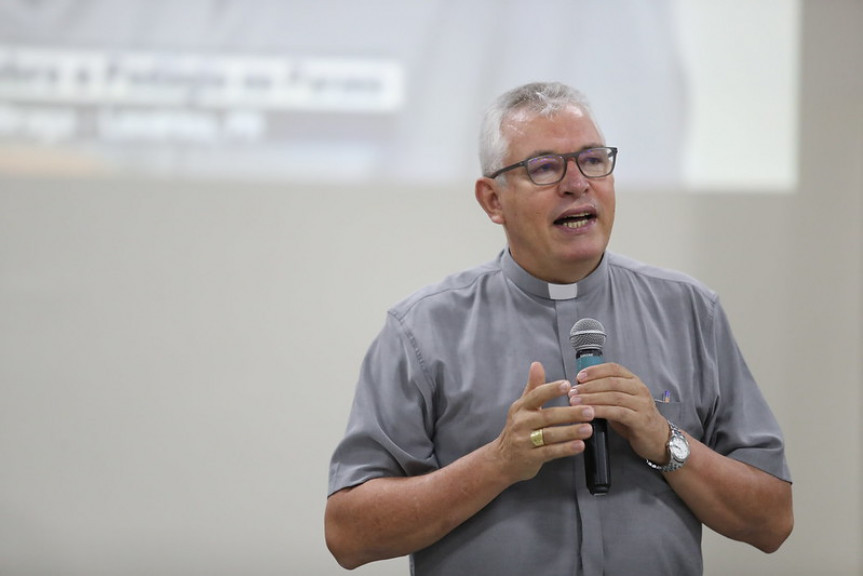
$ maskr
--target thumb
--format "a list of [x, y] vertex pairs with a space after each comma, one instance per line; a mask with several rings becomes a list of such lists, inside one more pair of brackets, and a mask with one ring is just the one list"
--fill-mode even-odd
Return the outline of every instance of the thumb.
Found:
[[530, 366], [527, 384], [523, 394], [523, 397], [533, 390], [542, 385], [546, 382], [544, 367], [540, 362], [533, 362]]

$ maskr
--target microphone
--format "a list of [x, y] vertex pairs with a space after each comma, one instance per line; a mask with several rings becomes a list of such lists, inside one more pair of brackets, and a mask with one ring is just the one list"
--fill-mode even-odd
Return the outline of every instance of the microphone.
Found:
[[[604, 495], [608, 493], [611, 483], [608, 441], [608, 427], [606, 419], [595, 418], [592, 423], [593, 435], [585, 441], [586, 447], [584, 454], [587, 487], [592, 495]], [[570, 342], [576, 353], [576, 366], [578, 372], [589, 366], [603, 363], [603, 347], [606, 339], [606, 335], [602, 324], [595, 319], [585, 318], [577, 321], [573, 326], [570, 333]]]

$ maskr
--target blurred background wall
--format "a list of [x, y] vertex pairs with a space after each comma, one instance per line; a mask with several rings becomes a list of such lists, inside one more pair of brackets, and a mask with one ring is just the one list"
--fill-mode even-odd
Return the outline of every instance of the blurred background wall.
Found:
[[[706, 532], [706, 574], [859, 575], [863, 569], [861, 386], [863, 363], [863, 1], [731, 1], [718, 13], [705, 2], [560, 2], [421, 2], [392, 14], [394, 3], [369, 1], [361, 21], [348, 2], [58, 2], [6, 2], [0, 9], [0, 480], [0, 575], [340, 574], [322, 541], [328, 458], [343, 431], [360, 361], [391, 303], [446, 274], [488, 260], [503, 248], [503, 236], [473, 202], [476, 127], [482, 108], [495, 94], [524, 80], [558, 78], [582, 87], [590, 95], [607, 138], [622, 149], [618, 175], [618, 217], [611, 249], [693, 274], [719, 291], [750, 365], [784, 428], [795, 486], [796, 529], [781, 551], [769, 556]], [[233, 94], [233, 110], [183, 91], [190, 84], [158, 77], [155, 71], [263, 69], [285, 55], [349, 87], [341, 92], [281, 92], [281, 101], [262, 102], [255, 94]], [[127, 92], [68, 95], [69, 85], [35, 72], [61, 48], [95, 74], [111, 65], [124, 66]], [[695, 60], [705, 34], [692, 36], [699, 24], [749, 48], [725, 60]], [[359, 574], [407, 574], [407, 560], [398, 559], [360, 568]], [[153, 63], [152, 55], [188, 55], [190, 64]], [[347, 71], [314, 58], [353, 58]], [[527, 6], [552, 13], [525, 18]], [[163, 90], [140, 95], [159, 81]]]

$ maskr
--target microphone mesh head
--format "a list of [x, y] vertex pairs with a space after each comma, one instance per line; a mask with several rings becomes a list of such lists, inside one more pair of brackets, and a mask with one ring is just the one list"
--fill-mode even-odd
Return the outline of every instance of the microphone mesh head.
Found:
[[585, 318], [577, 321], [573, 326], [570, 333], [570, 342], [573, 348], [577, 351], [588, 349], [597, 349], [602, 350], [606, 339], [606, 336], [603, 325], [598, 321], [590, 318]]

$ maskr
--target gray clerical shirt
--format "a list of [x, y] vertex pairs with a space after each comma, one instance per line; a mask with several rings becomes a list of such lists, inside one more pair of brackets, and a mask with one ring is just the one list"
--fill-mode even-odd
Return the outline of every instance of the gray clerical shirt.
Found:
[[[716, 451], [790, 481], [781, 431], [740, 354], [716, 294], [688, 276], [647, 265], [607, 252], [597, 270], [576, 285], [552, 285], [530, 276], [504, 251], [495, 261], [450, 277], [407, 298], [389, 311], [384, 328], [370, 347], [362, 367], [346, 435], [334, 452], [330, 470], [329, 493], [379, 477], [420, 475], [440, 468], [496, 438], [503, 428], [510, 405], [523, 393], [531, 361], [541, 361], [548, 380], [576, 380], [574, 354], [569, 341], [570, 329], [579, 318], [599, 319], [608, 334], [603, 356], [628, 368], [648, 386], [664, 416]], [[415, 576], [540, 575], [701, 575], [701, 525], [662, 477], [631, 450], [628, 443], [609, 429], [612, 486], [607, 496], [591, 496], [586, 487], [581, 455], [548, 462], [534, 479], [512, 485], [481, 511], [433, 545], [410, 556]], [[667, 390], [671, 401], [659, 401]]]

